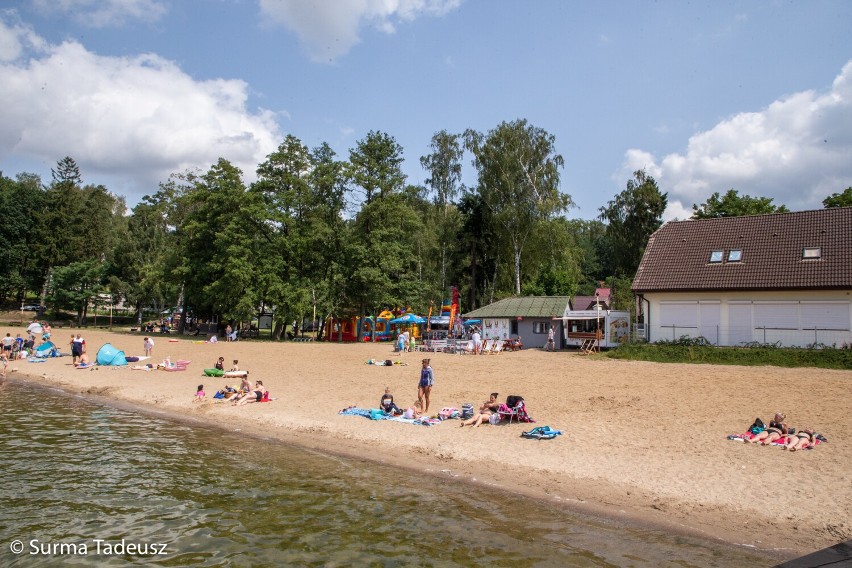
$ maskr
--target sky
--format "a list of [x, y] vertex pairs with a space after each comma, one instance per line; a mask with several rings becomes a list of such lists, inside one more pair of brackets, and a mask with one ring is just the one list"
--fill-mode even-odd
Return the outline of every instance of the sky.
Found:
[[[686, 218], [713, 193], [735, 189], [742, 195], [770, 198], [794, 211], [821, 208], [823, 199], [852, 185], [852, 1], [744, 1], [392, 0], [3, 0], [0, 4], [0, 171], [9, 178], [24, 172], [39, 174], [46, 184], [57, 161], [69, 155], [79, 164], [84, 184], [102, 184], [133, 206], [172, 174], [197, 169], [205, 173], [221, 156], [240, 168], [246, 183], [254, 182], [256, 167], [291, 133], [312, 149], [326, 141], [343, 160], [370, 131], [386, 132], [402, 146], [407, 183], [423, 185], [429, 176], [419, 164], [436, 132], [491, 131], [503, 122], [523, 119], [555, 136], [556, 151], [564, 157], [560, 189], [574, 201], [569, 218], [591, 219], [624, 188], [635, 170], [644, 169], [669, 196], [665, 219]], [[463, 184], [475, 187], [476, 173], [469, 154], [464, 156]]]

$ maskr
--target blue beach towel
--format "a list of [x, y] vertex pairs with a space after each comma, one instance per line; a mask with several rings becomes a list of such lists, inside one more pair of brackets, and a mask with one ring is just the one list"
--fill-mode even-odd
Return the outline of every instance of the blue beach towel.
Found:
[[540, 426], [542, 427], [537, 427], [527, 432], [522, 432], [521, 437], [529, 439], [536, 439], [540, 440], [547, 439], [552, 439], [562, 434], [561, 431], [552, 429], [548, 426]]

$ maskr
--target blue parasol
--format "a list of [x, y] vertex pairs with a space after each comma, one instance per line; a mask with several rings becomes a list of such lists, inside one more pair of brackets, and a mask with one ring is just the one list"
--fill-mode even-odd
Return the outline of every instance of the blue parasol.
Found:
[[426, 322], [426, 319], [418, 316], [414, 314], [404, 314], [406, 315], [390, 320], [389, 323], [392, 324], [421, 324]]

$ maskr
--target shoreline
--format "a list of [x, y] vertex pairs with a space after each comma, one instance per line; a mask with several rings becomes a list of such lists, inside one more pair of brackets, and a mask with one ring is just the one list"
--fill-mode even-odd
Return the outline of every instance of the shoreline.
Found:
[[[846, 467], [852, 457], [839, 434], [849, 428], [852, 372], [799, 370], [621, 362], [581, 357], [569, 352], [547, 353], [535, 350], [489, 356], [428, 355], [437, 374], [430, 412], [469, 401], [477, 405], [490, 391], [522, 395], [538, 425], [549, 425], [566, 433], [551, 441], [524, 440], [518, 435], [531, 425], [518, 424], [459, 429], [455, 420], [428, 427], [337, 415], [337, 411], [352, 404], [365, 408], [375, 407], [385, 385], [391, 386], [399, 405], [413, 401], [421, 353], [391, 355], [387, 344], [251, 343], [200, 344], [184, 339], [165, 345], [166, 337], [156, 337], [155, 362], [166, 355], [194, 360], [187, 372], [135, 371], [125, 368], [73, 369], [69, 356], [37, 364], [15, 360], [10, 379], [47, 385], [101, 403], [229, 431], [239, 430], [305, 449], [399, 467], [442, 480], [475, 484], [517, 494], [591, 518], [682, 534], [737, 547], [745, 547], [779, 560], [794, 558], [849, 539], [852, 496]], [[767, 417], [775, 408], [787, 410], [795, 425], [804, 426], [803, 415], [831, 441], [815, 450], [790, 454], [773, 447], [756, 447], [725, 440], [724, 435], [747, 427], [756, 414]], [[198, 375], [220, 355], [237, 359], [253, 380], [262, 379], [277, 401], [243, 406], [191, 402], [197, 383], [203, 383], [210, 397], [226, 380]], [[821, 395], [809, 398], [799, 391], [746, 394], [733, 386], [757, 375], [757, 384], [768, 379], [819, 383]], [[142, 335], [87, 331], [90, 356], [106, 341], [130, 355], [141, 351]], [[693, 439], [677, 440], [684, 426], [712, 431], [697, 445]], [[409, 366], [379, 367], [363, 364], [369, 358], [403, 359]], [[815, 479], [810, 491], [795, 485], [799, 479]], [[656, 437], [636, 433], [657, 432]]]

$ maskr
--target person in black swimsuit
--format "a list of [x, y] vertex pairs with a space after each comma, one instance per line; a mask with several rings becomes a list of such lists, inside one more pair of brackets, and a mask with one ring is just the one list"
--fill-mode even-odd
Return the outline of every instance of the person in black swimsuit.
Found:
[[790, 427], [784, 422], [786, 419], [786, 415], [780, 412], [776, 412], [774, 418], [769, 424], [766, 430], [761, 432], [746, 442], [759, 443], [763, 445], [768, 445], [782, 437], [787, 435]]

